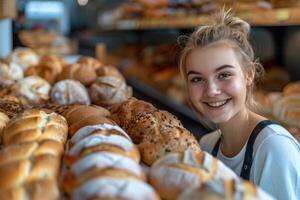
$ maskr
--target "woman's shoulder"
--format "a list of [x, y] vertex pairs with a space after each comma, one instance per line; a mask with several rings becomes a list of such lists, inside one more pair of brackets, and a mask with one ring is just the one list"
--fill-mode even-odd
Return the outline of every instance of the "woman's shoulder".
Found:
[[200, 141], [199, 141], [201, 149], [207, 152], [211, 153], [212, 150], [219, 138], [220, 138], [221, 134], [219, 130], [217, 130], [212, 132], [211, 132], [201, 137]]
[[298, 141], [283, 127], [280, 125], [276, 124], [272, 124], [262, 129], [260, 134], [258, 135], [254, 145], [254, 154], [258, 153], [259, 150], [259, 154], [278, 155], [285, 155], [292, 151], [300, 157], [300, 145]]

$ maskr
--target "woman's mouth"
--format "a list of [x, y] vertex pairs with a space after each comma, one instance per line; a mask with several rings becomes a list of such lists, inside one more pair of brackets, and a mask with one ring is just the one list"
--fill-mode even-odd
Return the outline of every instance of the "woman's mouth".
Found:
[[219, 101], [209, 102], [204, 102], [205, 104], [212, 108], [219, 108], [223, 106], [228, 103], [231, 99], [231, 98], [228, 99]]

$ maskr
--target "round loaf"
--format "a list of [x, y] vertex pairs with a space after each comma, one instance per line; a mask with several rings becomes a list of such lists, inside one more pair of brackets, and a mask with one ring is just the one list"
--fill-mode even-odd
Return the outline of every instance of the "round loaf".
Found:
[[88, 105], [91, 103], [87, 90], [79, 81], [71, 80], [64, 80], [57, 82], [53, 87], [51, 91], [51, 99], [54, 103], [62, 105], [71, 104], [81, 104]]
[[109, 111], [102, 107], [93, 105], [89, 106], [81, 105], [73, 105], [63, 113], [63, 117], [64, 115], [67, 121], [68, 121], [69, 125], [76, 123], [84, 118], [83, 117], [83, 116], [86, 118], [93, 115], [101, 116], [106, 117], [110, 115]]
[[105, 177], [94, 179], [82, 185], [73, 192], [72, 196], [72, 200], [89, 200], [96, 197], [106, 199], [112, 199], [114, 198], [128, 200], [126, 199], [137, 200], [159, 200], [159, 197], [153, 188], [149, 185], [141, 181], [132, 179], [121, 179]]
[[165, 127], [160, 130], [160, 134], [151, 134], [145, 135], [142, 142], [138, 145], [143, 161], [150, 166], [157, 160], [167, 154], [173, 152], [183, 152], [186, 150], [190, 149], [196, 152], [201, 152], [200, 147], [197, 141], [194, 137], [189, 131], [182, 127], [174, 127], [165, 125]]
[[216, 180], [210, 181], [199, 187], [194, 188], [190, 188], [184, 191], [177, 200], [199, 200], [206, 199], [221, 200], [225, 199], [232, 200], [240, 199], [255, 200], [260, 199], [269, 200], [273, 200], [273, 198], [250, 182], [246, 181], [229, 179], [227, 180]]
[[111, 111], [110, 109], [111, 113], [110, 119], [111, 118], [120, 126], [125, 130], [127, 131], [129, 126], [132, 122], [137, 116], [138, 115], [145, 112], [152, 112], [156, 110], [157, 110], [153, 105], [147, 102], [132, 97], [126, 101], [121, 102], [112, 106]]
[[52, 139], [57, 141], [63, 144], [65, 143], [67, 137], [68, 127], [66, 120], [61, 116], [55, 113], [48, 114], [43, 111], [35, 109], [31, 109], [33, 110], [28, 110], [17, 116], [11, 120], [9, 122], [3, 133], [3, 141], [5, 145], [15, 143], [30, 141], [41, 141], [47, 139]]
[[28, 142], [17, 144], [15, 144], [9, 145], [0, 150], [0, 166], [8, 163], [37, 156], [44, 154], [49, 154], [55, 156], [59, 159], [62, 155], [64, 150], [63, 144], [53, 140], [45, 140], [38, 143], [39, 142]]
[[74, 144], [69, 150], [65, 156], [65, 162], [67, 165], [71, 165], [81, 158], [91, 153], [98, 152], [107, 152], [116, 153], [130, 158], [138, 163], [140, 160], [140, 155], [138, 150], [133, 143], [126, 138], [122, 136], [111, 134], [113, 135], [107, 135], [97, 134], [95, 135], [91, 135], [84, 138], [80, 141], [79, 142]]
[[[135, 162], [133, 160], [114, 153], [103, 152], [101, 153], [92, 153], [81, 159], [71, 166], [70, 170], [65, 174], [63, 184], [66, 192], [71, 193], [75, 188], [91, 179], [108, 174], [108, 171], [115, 174], [114, 177], [121, 177], [122, 175], [126, 177], [130, 177], [145, 181], [146, 179], [145, 175], [141, 166]], [[115, 176], [117, 172], [118, 176]]]
[[0, 195], [0, 199], [5, 200], [24, 200], [28, 199], [33, 200], [42, 200], [40, 199], [47, 200], [58, 200], [60, 199], [60, 195], [56, 180], [50, 180], [42, 179], [40, 180], [24, 183], [23, 185], [17, 186], [7, 190], [3, 191], [1, 191]]
[[59, 172], [60, 166], [60, 161], [57, 157], [52, 155], [45, 154], [41, 155], [35, 157], [30, 160], [29, 159], [25, 159], [13, 162], [10, 162], [4, 165], [0, 166], [0, 173], [1, 177], [0, 182], [0, 186], [1, 190], [5, 190], [21, 184], [25, 182], [28, 182], [44, 178], [44, 179], [57, 180]]
[[124, 130], [119, 127], [120, 126], [108, 124], [104, 123], [105, 124], [100, 124], [88, 126], [83, 127], [76, 132], [68, 142], [68, 146], [70, 147], [82, 140], [84, 138], [90, 135], [97, 134], [106, 134], [104, 135], [110, 134], [114, 134], [122, 136], [126, 138], [131, 141], [131, 139]]
[[100, 68], [102, 64], [97, 60], [95, 58], [89, 57], [81, 57], [77, 62], [64, 68], [58, 79], [60, 80], [69, 79], [73, 79], [78, 81], [82, 83], [83, 85], [88, 86], [94, 82], [96, 80], [97, 76], [96, 70]]
[[144, 135], [153, 134], [155, 135], [160, 134], [160, 130], [164, 128], [166, 125], [171, 126], [175, 126], [182, 127], [181, 123], [175, 116], [170, 113], [166, 111], [163, 111], [157, 110], [153, 112], [143, 113], [138, 114], [135, 119], [132, 120], [127, 130], [134, 143], [139, 144], [143, 139]]
[[62, 72], [63, 69], [67, 64], [63, 57], [56, 55], [46, 55], [41, 58], [39, 63], [38, 65], [29, 67], [25, 72], [25, 76], [30, 76], [34, 75], [39, 76], [47, 81], [51, 84], [54, 84], [58, 75]]
[[116, 67], [112, 66], [103, 66], [98, 69], [97, 70], [96, 72], [98, 76], [112, 76], [117, 78], [118, 79], [126, 81], [124, 77]]
[[23, 70], [24, 71], [30, 66], [34, 66], [38, 64], [39, 60], [39, 56], [32, 50], [28, 48], [15, 48], [12, 53], [8, 56], [8, 60], [9, 62], [13, 62], [19, 65]]
[[11, 63], [13, 62], [7, 64], [7, 63], [0, 62], [0, 85], [7, 86], [11, 85], [15, 83], [23, 78], [23, 71], [21, 67], [14, 63]]
[[51, 87], [49, 83], [45, 80], [37, 76], [28, 76], [23, 79], [19, 81], [18, 81], [16, 85], [14, 85], [14, 91], [16, 96], [20, 98], [21, 102], [25, 105], [29, 106], [30, 105], [35, 105], [44, 103], [50, 98], [49, 95]]
[[11, 118], [22, 112], [24, 109], [24, 108], [21, 104], [14, 101], [1, 98], [0, 99], [0, 111], [4, 113], [10, 118]]
[[150, 182], [152, 185], [158, 192], [162, 198], [167, 199], [175, 199], [187, 188], [192, 188], [200, 186], [209, 180], [218, 179], [239, 179], [233, 171], [227, 167], [221, 162], [213, 157], [209, 154], [204, 152], [194, 152], [189, 150], [182, 153], [171, 153], [155, 162], [151, 167], [150, 172]]
[[112, 76], [104, 76], [102, 77], [98, 77], [89, 89], [89, 93], [93, 103], [101, 106], [108, 107], [112, 105], [126, 100], [132, 96], [132, 92], [130, 88], [126, 85], [125, 81]]

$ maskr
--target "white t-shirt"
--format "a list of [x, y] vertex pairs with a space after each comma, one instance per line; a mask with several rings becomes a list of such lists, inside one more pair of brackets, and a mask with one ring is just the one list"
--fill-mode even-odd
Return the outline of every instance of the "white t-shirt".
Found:
[[[292, 137], [288, 131], [281, 126], [276, 124], [271, 124], [262, 129], [255, 141], [253, 148], [253, 161], [250, 173], [250, 181], [257, 185], [265, 191], [277, 199], [282, 200], [300, 200], [300, 144]], [[223, 155], [220, 149], [218, 150], [217, 158], [224, 162], [229, 167], [238, 175], [240, 175], [244, 159], [247, 144], [245, 144], [241, 151], [235, 157], [227, 157]], [[220, 132], [213, 132], [202, 137], [199, 144], [204, 151], [211, 153], [216, 143], [220, 136]]]

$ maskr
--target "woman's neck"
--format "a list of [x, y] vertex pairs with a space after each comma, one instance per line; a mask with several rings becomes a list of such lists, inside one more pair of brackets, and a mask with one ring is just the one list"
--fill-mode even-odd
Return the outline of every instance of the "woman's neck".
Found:
[[240, 152], [250, 136], [251, 133], [254, 128], [257, 124], [258, 123], [264, 119], [264, 118], [252, 112], [247, 109], [245, 109], [236, 114], [232, 119], [225, 123], [219, 124], [219, 127], [222, 133], [222, 135], [221, 148], [222, 152], [225, 156], [232, 157], [236, 155]]

